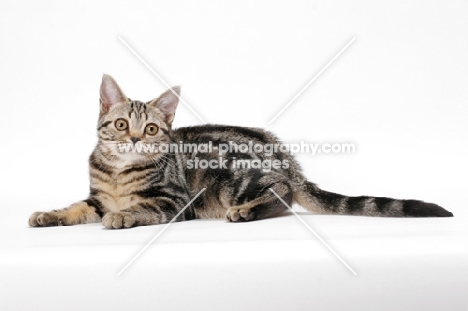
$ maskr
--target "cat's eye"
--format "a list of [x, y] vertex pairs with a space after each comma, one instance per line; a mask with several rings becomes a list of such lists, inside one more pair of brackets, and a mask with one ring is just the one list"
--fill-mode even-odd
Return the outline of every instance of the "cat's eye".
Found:
[[116, 126], [117, 130], [122, 131], [127, 129], [128, 128], [128, 124], [126, 120], [122, 119], [117, 119], [115, 122], [115, 128]]
[[152, 136], [156, 134], [158, 131], [158, 126], [153, 123], [149, 123], [151, 124], [146, 125], [145, 129], [145, 133]]

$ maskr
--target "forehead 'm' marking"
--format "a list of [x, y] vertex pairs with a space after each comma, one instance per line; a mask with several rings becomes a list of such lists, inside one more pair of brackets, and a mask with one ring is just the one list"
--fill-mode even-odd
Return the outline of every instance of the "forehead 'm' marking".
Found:
[[140, 101], [132, 101], [130, 106], [129, 113], [129, 118], [131, 118], [133, 114], [136, 119], [143, 119], [143, 117], [146, 121], [147, 117], [146, 108], [146, 104]]

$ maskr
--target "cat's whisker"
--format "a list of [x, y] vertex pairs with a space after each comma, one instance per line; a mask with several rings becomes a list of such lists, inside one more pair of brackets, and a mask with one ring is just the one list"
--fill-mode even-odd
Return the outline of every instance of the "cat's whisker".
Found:
[[176, 163], [171, 159], [166, 156], [168, 155], [163, 155], [160, 157], [161, 161], [163, 161], [169, 165], [171, 165], [173, 167], [177, 166], [176, 165]]
[[161, 170], [162, 168], [161, 163], [159, 163], [156, 159], [150, 158], [155, 166], [156, 166], [158, 170]]

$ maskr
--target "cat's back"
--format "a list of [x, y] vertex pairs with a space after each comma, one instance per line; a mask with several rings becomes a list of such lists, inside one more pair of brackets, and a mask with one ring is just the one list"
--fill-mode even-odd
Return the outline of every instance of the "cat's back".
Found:
[[213, 124], [206, 124], [197, 126], [183, 127], [175, 129], [172, 133], [174, 142], [181, 142], [188, 143], [192, 142], [201, 143], [206, 143], [210, 141], [216, 143], [226, 143], [230, 141], [238, 143], [247, 143], [250, 141], [263, 144], [280, 143], [279, 139], [272, 133], [261, 128], [247, 127]]

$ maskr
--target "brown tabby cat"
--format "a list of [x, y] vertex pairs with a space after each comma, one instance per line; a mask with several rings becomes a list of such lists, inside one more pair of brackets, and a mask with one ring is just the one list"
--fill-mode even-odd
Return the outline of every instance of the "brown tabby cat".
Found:
[[[219, 125], [206, 125], [180, 128], [175, 130], [171, 128], [179, 98], [180, 90], [177, 86], [165, 92], [158, 98], [146, 103], [127, 98], [111, 76], [104, 74], [100, 90], [100, 112], [97, 130], [99, 138], [98, 143], [89, 159], [90, 175], [90, 194], [87, 199], [60, 210], [33, 213], [28, 221], [32, 227], [82, 224], [102, 221], [105, 227], [115, 229], [166, 223], [172, 220], [202, 188], [207, 188], [175, 221], [199, 218], [226, 218], [232, 222], [238, 222], [262, 219], [279, 214], [287, 208], [270, 189], [274, 190], [287, 204], [297, 203], [309, 210], [317, 213], [401, 217], [449, 217], [454, 215], [438, 205], [415, 200], [398, 200], [389, 198], [364, 196], [350, 197], [322, 190], [303, 176], [299, 165], [288, 152], [242, 152], [238, 150], [230, 150], [220, 154], [221, 145], [236, 144], [281, 144], [273, 134], [261, 129]], [[172, 143], [212, 144], [211, 152], [202, 152], [195, 150], [176, 152], [169, 150], [163, 151], [162, 145]], [[262, 167], [250, 168], [236, 165], [238, 160], [277, 163], [266, 170]], [[131, 146], [160, 147], [157, 152], [122, 152], [121, 145]], [[219, 165], [215, 167], [195, 168], [194, 164], [204, 161]]]

